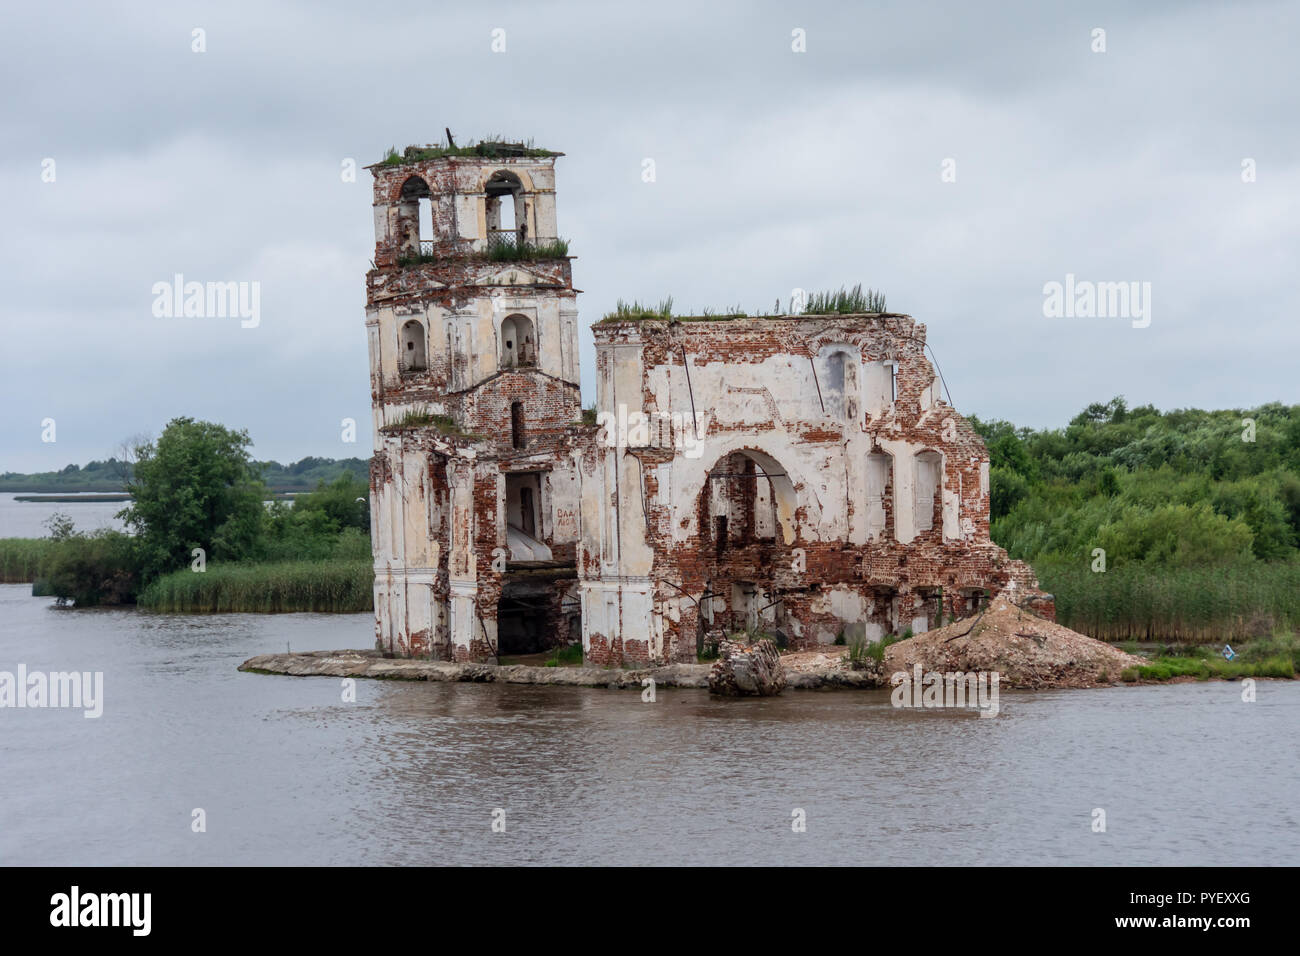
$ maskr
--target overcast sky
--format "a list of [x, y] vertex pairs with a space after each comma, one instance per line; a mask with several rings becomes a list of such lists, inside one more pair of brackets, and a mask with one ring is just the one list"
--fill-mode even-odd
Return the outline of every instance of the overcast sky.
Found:
[[[1296, 279], [1300, 248], [1298, 3], [645, 3], [223, 2], [6, 4], [0, 19], [0, 259], [3, 263], [0, 470], [40, 471], [111, 455], [122, 441], [184, 414], [249, 429], [257, 458], [370, 455], [363, 277], [373, 252], [370, 174], [343, 182], [343, 162], [374, 163], [389, 146], [503, 135], [567, 153], [557, 161], [559, 233], [570, 239], [583, 333], [584, 403], [594, 400], [590, 325], [620, 298], [674, 298], [679, 309], [770, 306], [792, 292], [860, 283], [885, 290], [889, 307], [924, 322], [958, 411], [1035, 426], [1062, 426], [1086, 404], [1122, 394], [1134, 405], [1225, 407], [1299, 401]], [[260, 325], [244, 329], [237, 318], [155, 318], [152, 287], [179, 272], [188, 280], [260, 282]], [[1044, 317], [1044, 285], [1070, 274], [1079, 280], [1151, 282], [1150, 320]], [[357, 444], [342, 443], [339, 421], [358, 420]], [[42, 420], [55, 419], [56, 442], [42, 442]], [[505, 52], [492, 52], [494, 29], [504, 29]], [[206, 52], [193, 52], [194, 29], [203, 29]], [[643, 160], [654, 160], [655, 182], [643, 182]], [[1245, 159], [1254, 160], [1255, 182], [1242, 182]]]

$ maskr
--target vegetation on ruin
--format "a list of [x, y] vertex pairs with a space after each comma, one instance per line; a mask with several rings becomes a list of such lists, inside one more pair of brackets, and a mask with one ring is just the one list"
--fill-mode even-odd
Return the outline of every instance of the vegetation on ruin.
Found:
[[417, 253], [399, 256], [397, 259], [397, 264], [399, 268], [405, 268], [414, 265], [423, 264], [436, 261], [440, 258], [436, 254], [430, 253]]
[[[1130, 409], [1122, 398], [1088, 406], [1063, 429], [1018, 429], [1009, 422], [972, 420], [991, 452], [992, 539], [1034, 567], [1044, 589], [1055, 594], [1059, 621], [1103, 640], [1148, 639], [1216, 642], [1263, 636], [1300, 626], [1300, 409], [1275, 403], [1248, 410], [1179, 410], [1163, 413], [1148, 405]], [[1105, 551], [1105, 571], [1093, 570], [1099, 559], [1096, 548]]]
[[387, 433], [403, 430], [421, 428], [434, 428], [443, 436], [475, 439], [482, 437], [463, 430], [451, 416], [432, 412], [427, 409], [414, 409], [404, 413], [396, 422], [381, 427], [379, 431]]
[[802, 314], [815, 315], [842, 314], [881, 313], [887, 312], [885, 296], [883, 292], [863, 288], [860, 282], [851, 289], [841, 288], [837, 290], [810, 293]]
[[673, 318], [672, 308], [673, 298], [669, 296], [660, 301], [657, 305], [643, 305], [638, 301], [634, 300], [629, 302], [622, 299], [618, 299], [614, 310], [606, 314], [600, 321], [605, 322], [655, 320], [669, 320]]
[[389, 147], [379, 165], [394, 166], [447, 157], [507, 158], [516, 157], [551, 157], [563, 154], [535, 146], [532, 139], [522, 142], [507, 142], [503, 137], [489, 136], [480, 141], [470, 140], [466, 145], [428, 144], [421, 146], [408, 146], [400, 154], [394, 145]]
[[494, 262], [517, 262], [568, 257], [569, 251], [569, 243], [567, 239], [559, 238], [539, 243], [527, 242], [499, 243], [491, 246], [483, 252], [476, 255], [486, 260]]
[[747, 309], [739, 303], [724, 309], [705, 307], [694, 314], [678, 314], [673, 312], [673, 300], [670, 295], [655, 305], [645, 305], [635, 300], [629, 302], [618, 299], [614, 310], [605, 314], [600, 321], [610, 323], [616, 322], [653, 320], [686, 322], [717, 321], [745, 318], [787, 318], [801, 315], [817, 315], [883, 313], [887, 311], [884, 293], [868, 289], [864, 291], [860, 283], [849, 289], [844, 288], [812, 293], [800, 311], [800, 304], [793, 299], [783, 309], [779, 298], [775, 301], [771, 310]]
[[[499, 242], [482, 251], [467, 253], [472, 258], [489, 262], [527, 262], [568, 257], [570, 248], [568, 239], [559, 238], [542, 242]], [[444, 257], [434, 253], [420, 253], [398, 256], [397, 265], [401, 268], [437, 261]]]

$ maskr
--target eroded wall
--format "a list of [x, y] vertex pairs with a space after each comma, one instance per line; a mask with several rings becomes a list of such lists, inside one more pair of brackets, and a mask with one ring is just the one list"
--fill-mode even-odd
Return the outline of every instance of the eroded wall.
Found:
[[793, 646], [811, 646], [858, 634], [870, 637], [926, 629], [969, 610], [973, 598], [1017, 580], [1027, 592], [1037, 587], [1028, 569], [1010, 559], [988, 539], [987, 451], [970, 425], [941, 399], [934, 369], [924, 354], [925, 328], [904, 315], [600, 323], [596, 328], [598, 400], [604, 458], [584, 471], [584, 506], [601, 517], [583, 528], [582, 586], [596, 608], [583, 630], [590, 654], [606, 663], [693, 659], [697, 648], [714, 630], [775, 629]]

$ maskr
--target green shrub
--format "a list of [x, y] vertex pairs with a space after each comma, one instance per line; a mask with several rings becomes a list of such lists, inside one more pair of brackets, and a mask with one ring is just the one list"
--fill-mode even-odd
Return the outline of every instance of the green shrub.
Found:
[[138, 544], [131, 536], [108, 529], [86, 534], [71, 533], [52, 540], [39, 565], [39, 588], [34, 586], [33, 594], [57, 597], [60, 603], [72, 603], [79, 607], [99, 605], [117, 605], [134, 603], [140, 584]]

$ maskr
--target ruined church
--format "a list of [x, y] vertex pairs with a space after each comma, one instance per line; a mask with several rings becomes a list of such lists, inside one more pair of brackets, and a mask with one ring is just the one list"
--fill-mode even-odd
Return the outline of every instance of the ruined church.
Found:
[[942, 399], [934, 367], [925, 356], [926, 328], [907, 315], [886, 313], [674, 318], [617, 314], [595, 323], [596, 415], [584, 415], [580, 394], [577, 296], [568, 249], [557, 231], [555, 153], [518, 144], [484, 143], [472, 148], [411, 148], [373, 165], [376, 250], [367, 281], [366, 319], [375, 435], [371, 473], [376, 647], [394, 656], [483, 662], [579, 642], [588, 665], [613, 666], [689, 661], [720, 634], [763, 631], [793, 649], [923, 630], [971, 613], [1002, 589], [1044, 617], [1054, 618], [1051, 596], [1040, 592], [1032, 571], [989, 540], [989, 455], [974, 429]]

